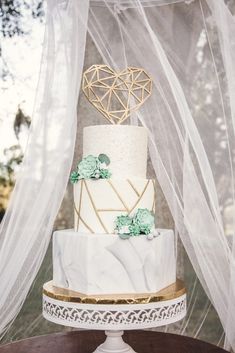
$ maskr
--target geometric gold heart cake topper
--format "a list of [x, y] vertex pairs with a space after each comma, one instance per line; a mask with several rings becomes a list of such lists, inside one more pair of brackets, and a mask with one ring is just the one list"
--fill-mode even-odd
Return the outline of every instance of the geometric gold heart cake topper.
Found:
[[120, 124], [130, 116], [132, 112], [136, 111], [146, 100], [151, 95], [152, 89], [152, 80], [146, 72], [141, 68], [129, 67], [117, 73], [106, 65], [93, 65], [83, 73], [83, 77], [82, 88], [85, 95], [93, 106], [99, 111], [113, 124]]

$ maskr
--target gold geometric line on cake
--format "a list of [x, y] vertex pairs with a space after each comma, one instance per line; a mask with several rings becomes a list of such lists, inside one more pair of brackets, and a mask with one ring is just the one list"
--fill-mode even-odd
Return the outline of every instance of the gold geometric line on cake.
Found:
[[89, 189], [85, 180], [84, 179], [84, 184], [88, 194], [90, 200], [93, 208], [97, 217], [105, 232], [106, 233], [108, 233], [108, 231], [100, 217], [98, 212], [91, 194]]
[[126, 211], [129, 212], [129, 208], [128, 207], [125, 203], [121, 196], [112, 183], [109, 179], [107, 180], [109, 184], [112, 188], [115, 193], [123, 205]]
[[153, 200], [152, 211], [153, 213], [155, 209], [155, 200]]
[[154, 197], [153, 201], [152, 212], [156, 211], [155, 210], [156, 196], [156, 190], [155, 179], [152, 179], [153, 188], [154, 192]]
[[97, 212], [126, 212], [126, 209], [97, 209]]
[[149, 184], [150, 180], [148, 180], [143, 190], [138, 199], [132, 208], [129, 210], [128, 215], [134, 210], [142, 198]]
[[[74, 202], [74, 209], [78, 217], [78, 219], [80, 219], [83, 224], [90, 232], [90, 233], [94, 234], [95, 233], [92, 229], [83, 219], [81, 215], [78, 211]], [[76, 230], [77, 232], [78, 230], [78, 226]]]
[[137, 195], [139, 198], [140, 194], [136, 188], [133, 184], [128, 178], [127, 180], [128, 182], [134, 191]]
[[146, 72], [141, 68], [129, 67], [117, 73], [106, 65], [93, 65], [83, 73], [83, 77], [82, 88], [85, 95], [92, 105], [103, 114], [105, 118], [114, 124], [120, 124], [130, 116], [132, 112], [136, 111], [146, 100], [151, 95], [152, 89], [152, 80]]
[[[81, 180], [81, 185], [80, 194], [79, 201], [79, 205], [78, 212], [80, 216], [81, 213], [81, 202], [82, 198], [83, 186], [83, 180]], [[77, 226], [77, 230], [78, 232], [79, 225], [80, 217], [78, 217]]]

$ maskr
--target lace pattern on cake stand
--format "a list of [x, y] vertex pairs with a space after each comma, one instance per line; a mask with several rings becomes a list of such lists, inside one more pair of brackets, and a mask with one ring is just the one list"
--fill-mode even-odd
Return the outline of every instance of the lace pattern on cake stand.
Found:
[[171, 300], [145, 304], [138, 304], [130, 305], [126, 304], [122, 305], [111, 305], [92, 304], [74, 303], [62, 301], [51, 298], [44, 294], [43, 297], [43, 316], [48, 320], [63, 325], [67, 326], [91, 329], [114, 330], [140, 329], [161, 326], [175, 322], [183, 318], [186, 313], [186, 293], [180, 296]]

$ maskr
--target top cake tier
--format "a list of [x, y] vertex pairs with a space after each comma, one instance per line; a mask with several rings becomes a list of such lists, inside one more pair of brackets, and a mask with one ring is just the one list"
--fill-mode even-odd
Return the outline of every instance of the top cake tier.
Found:
[[91, 126], [84, 128], [83, 137], [83, 157], [90, 155], [97, 156], [102, 153], [107, 155], [111, 161], [110, 168], [109, 168], [112, 174], [112, 178], [127, 178], [131, 177], [142, 178], [146, 178], [147, 158], [147, 130], [143, 127], [124, 125], [99, 125], [95, 126]]

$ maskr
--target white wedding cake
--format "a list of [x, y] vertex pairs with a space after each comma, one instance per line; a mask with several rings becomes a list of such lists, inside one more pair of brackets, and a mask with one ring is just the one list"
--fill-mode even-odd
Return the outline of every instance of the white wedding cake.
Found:
[[154, 225], [155, 199], [155, 181], [151, 179], [146, 179], [147, 159], [147, 130], [143, 127], [123, 125], [100, 125], [85, 128], [83, 134], [83, 158], [76, 171], [72, 173], [71, 179], [74, 184], [74, 230], [68, 230], [56, 231], [53, 236], [53, 286], [65, 288], [87, 295], [113, 295], [155, 293], [170, 285], [176, 281], [176, 267], [174, 235], [172, 230], [160, 229], [155, 229]]

